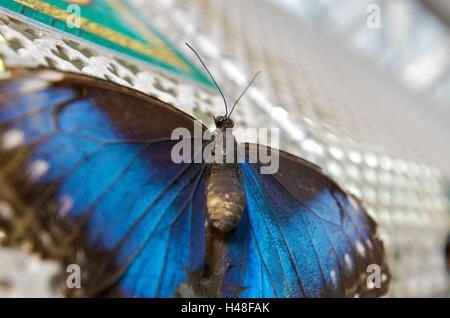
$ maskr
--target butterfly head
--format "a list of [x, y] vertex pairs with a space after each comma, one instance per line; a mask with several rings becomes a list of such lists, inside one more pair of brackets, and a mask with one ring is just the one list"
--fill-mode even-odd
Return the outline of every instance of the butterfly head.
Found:
[[219, 129], [234, 128], [234, 122], [230, 118], [233, 112], [235, 107], [241, 98], [252, 84], [260, 72], [257, 72], [253, 77], [247, 86], [241, 94], [237, 99], [233, 105], [230, 112], [228, 112], [228, 107], [226, 99], [221, 89], [208, 69], [197, 52], [186, 42], [186, 44], [193, 52], [195, 54], [215, 85], [219, 92], [222, 97], [225, 107], [225, 115], [223, 116], [214, 117], [214, 121], [217, 128]]
[[233, 128], [234, 126], [234, 121], [230, 118], [227, 116], [218, 116], [213, 118], [216, 126], [216, 128], [220, 129]]

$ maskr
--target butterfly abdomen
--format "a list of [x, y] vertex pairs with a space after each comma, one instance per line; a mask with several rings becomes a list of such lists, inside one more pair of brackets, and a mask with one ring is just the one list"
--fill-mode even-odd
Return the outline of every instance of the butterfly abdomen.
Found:
[[211, 222], [213, 226], [223, 232], [227, 232], [235, 228], [241, 220], [245, 204], [243, 190], [238, 179], [238, 174], [239, 168], [237, 164], [223, 163], [214, 163], [211, 168], [208, 182], [207, 193], [207, 213], [209, 222]]

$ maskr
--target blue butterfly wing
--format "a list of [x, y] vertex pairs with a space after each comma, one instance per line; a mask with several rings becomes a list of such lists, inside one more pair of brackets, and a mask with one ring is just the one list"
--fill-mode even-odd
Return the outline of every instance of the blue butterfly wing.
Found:
[[[247, 203], [242, 222], [231, 234], [225, 258], [227, 264], [222, 292], [225, 297], [316, 297], [377, 296], [385, 294], [388, 288], [390, 274], [383, 258], [383, 244], [377, 237], [376, 224], [367, 214], [359, 201], [345, 192], [334, 182], [322, 173], [319, 168], [301, 159], [279, 151], [279, 171], [274, 174], [261, 174], [261, 164], [247, 162], [240, 165], [242, 174], [241, 182], [245, 191]], [[382, 283], [380, 288], [376, 288], [367, 280], [372, 271], [367, 271], [370, 264], [379, 266]], [[257, 151], [257, 145], [247, 144], [248, 153]]]
[[[56, 220], [70, 229], [68, 238], [62, 236], [57, 251], [69, 246], [81, 246], [85, 257], [75, 257], [90, 275], [83, 281], [84, 294], [89, 295], [116, 295], [132, 297], [170, 297], [176, 294], [178, 287], [189, 280], [191, 273], [202, 273], [205, 259], [205, 226], [206, 188], [209, 166], [202, 164], [174, 164], [170, 157], [173, 141], [169, 140], [172, 130], [178, 127], [192, 128], [192, 118], [154, 99], [125, 88], [77, 75], [47, 71], [17, 71], [11, 78], [0, 81], [1, 172], [31, 207], [38, 220]], [[300, 297], [378, 295], [385, 293], [389, 280], [389, 273], [383, 258], [383, 248], [376, 235], [376, 224], [365, 212], [360, 203], [342, 190], [316, 167], [291, 155], [280, 152], [280, 170], [272, 176], [259, 173], [261, 164], [241, 163], [241, 184], [245, 191], [246, 205], [242, 221], [226, 238], [225, 265], [220, 295], [230, 297]], [[385, 279], [381, 289], [370, 288], [366, 282], [368, 264], [378, 264]], [[255, 151], [256, 146], [248, 144], [248, 151]], [[193, 283], [199, 285], [201, 276]]]
[[[209, 166], [201, 164], [174, 164], [170, 156], [174, 141], [170, 140], [172, 129], [179, 127], [193, 127], [192, 118], [161, 102], [128, 89], [78, 75], [48, 71], [16, 71], [11, 78], [0, 81], [0, 129], [2, 137], [0, 162], [5, 176], [36, 211], [49, 210], [50, 219], [56, 218], [70, 228], [70, 235], [57, 245], [64, 247], [82, 244], [87, 261], [80, 260], [81, 267], [87, 267], [89, 276], [82, 285], [85, 295], [112, 295], [148, 297], [170, 297], [174, 295], [179, 284], [186, 279], [188, 272], [202, 270], [204, 254], [205, 194]], [[39, 219], [49, 218], [40, 212]]]

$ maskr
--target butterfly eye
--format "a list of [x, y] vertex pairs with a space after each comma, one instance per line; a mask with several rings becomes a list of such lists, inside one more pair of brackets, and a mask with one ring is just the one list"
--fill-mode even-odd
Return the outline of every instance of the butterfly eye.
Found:
[[218, 129], [222, 124], [224, 120], [224, 116], [216, 116], [218, 117], [214, 117], [215, 124]]
[[214, 118], [216, 127], [219, 128], [233, 128], [234, 126], [234, 121], [229, 118], [230, 117], [224, 116], [219, 116]]

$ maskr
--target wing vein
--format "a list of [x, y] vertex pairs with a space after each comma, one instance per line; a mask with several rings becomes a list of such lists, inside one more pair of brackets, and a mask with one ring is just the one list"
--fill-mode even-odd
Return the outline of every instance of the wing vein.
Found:
[[[295, 272], [300, 286], [303, 293], [304, 295], [304, 290], [302, 284], [298, 271], [297, 267], [293, 258], [291, 250], [283, 233], [279, 224], [277, 217], [276, 217], [265, 191], [257, 176], [257, 174], [251, 166], [250, 164], [249, 166], [253, 173], [258, 184], [261, 189], [268, 207], [269, 208], [279, 230], [288, 251], [290, 260]], [[278, 248], [277, 246], [277, 250], [278, 252]]]

